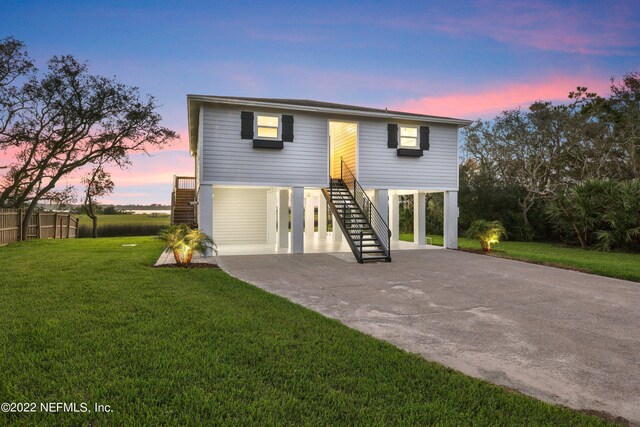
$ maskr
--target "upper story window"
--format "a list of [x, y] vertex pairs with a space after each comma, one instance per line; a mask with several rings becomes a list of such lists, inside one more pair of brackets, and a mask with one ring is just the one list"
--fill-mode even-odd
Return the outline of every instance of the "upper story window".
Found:
[[400, 126], [399, 132], [400, 136], [400, 148], [411, 148], [416, 149], [419, 147], [418, 142], [418, 127], [410, 126]]
[[276, 115], [257, 114], [256, 127], [256, 134], [258, 139], [279, 139], [280, 135], [280, 116]]

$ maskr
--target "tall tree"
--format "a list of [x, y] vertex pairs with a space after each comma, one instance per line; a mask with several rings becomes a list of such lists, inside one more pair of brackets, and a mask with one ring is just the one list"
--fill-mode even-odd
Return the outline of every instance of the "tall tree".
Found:
[[[1, 88], [3, 98], [8, 98], [7, 105], [22, 105], [19, 109], [6, 110], [3, 102], [1, 116], [6, 118], [6, 124], [0, 135], [0, 149], [10, 150], [14, 152], [13, 162], [5, 166], [6, 170], [0, 186], [0, 207], [26, 207], [22, 228], [25, 236], [27, 226], [37, 204], [47, 193], [53, 190], [62, 178], [99, 162], [124, 167], [129, 166], [129, 154], [136, 152], [146, 152], [151, 148], [162, 147], [176, 138], [176, 133], [162, 126], [155, 99], [151, 96], [141, 97], [138, 88], [124, 85], [111, 78], [90, 74], [86, 63], [80, 62], [70, 55], [53, 57], [48, 63], [48, 71], [42, 75], [25, 75], [29, 68], [22, 72], [27, 81], [22, 84], [16, 84], [20, 78]], [[19, 57], [27, 57], [21, 45], [13, 54]]]
[[483, 170], [490, 171], [507, 184], [525, 189], [518, 201], [525, 227], [529, 227], [529, 212], [537, 200], [552, 193], [557, 185], [558, 171], [562, 166], [558, 165], [565, 137], [562, 123], [567, 111], [553, 107], [547, 103], [535, 103], [530, 107], [530, 111], [524, 112], [519, 109], [506, 111], [501, 114], [492, 121], [478, 121], [465, 130], [465, 148], [468, 154], [477, 160]]
[[86, 176], [82, 180], [82, 182], [85, 186], [83, 201], [83, 210], [92, 221], [92, 237], [94, 238], [98, 237], [97, 228], [98, 230], [98, 219], [96, 211], [99, 198], [112, 193], [114, 186], [110, 173], [103, 168], [102, 164], [99, 164]]
[[640, 72], [633, 72], [623, 76], [622, 81], [618, 83], [612, 78], [611, 91], [611, 96], [607, 99], [613, 127], [614, 136], [623, 148], [625, 161], [627, 163], [631, 178], [640, 178]]
[[[23, 95], [14, 84], [22, 79], [25, 79], [33, 75], [35, 69], [32, 61], [25, 50], [24, 43], [11, 37], [0, 40], [0, 135], [4, 134], [9, 124], [13, 122], [16, 114], [23, 108], [25, 101]], [[0, 144], [0, 149], [4, 148]]]

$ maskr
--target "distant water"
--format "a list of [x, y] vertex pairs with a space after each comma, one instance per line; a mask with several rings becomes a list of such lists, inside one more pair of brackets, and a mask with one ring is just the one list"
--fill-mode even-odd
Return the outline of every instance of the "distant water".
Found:
[[127, 210], [135, 214], [163, 214], [170, 215], [171, 211], [169, 210]]

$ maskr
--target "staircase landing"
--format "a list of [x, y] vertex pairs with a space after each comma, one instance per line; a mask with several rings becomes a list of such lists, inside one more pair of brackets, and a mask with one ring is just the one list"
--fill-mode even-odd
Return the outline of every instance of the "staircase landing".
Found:
[[192, 226], [197, 226], [196, 211], [196, 200], [195, 177], [182, 177], [176, 176], [174, 179], [174, 185], [172, 194], [171, 215], [171, 224], [186, 224]]

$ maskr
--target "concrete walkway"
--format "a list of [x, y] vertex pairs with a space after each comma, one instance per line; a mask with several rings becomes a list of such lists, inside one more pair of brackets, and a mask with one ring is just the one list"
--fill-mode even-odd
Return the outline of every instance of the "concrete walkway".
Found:
[[404, 251], [393, 253], [393, 263], [359, 265], [346, 254], [270, 255], [218, 257], [219, 265], [232, 275], [340, 321], [354, 328], [470, 375], [512, 388], [543, 400], [576, 408], [604, 411], [640, 424], [640, 284], [548, 267], [455, 251]]

